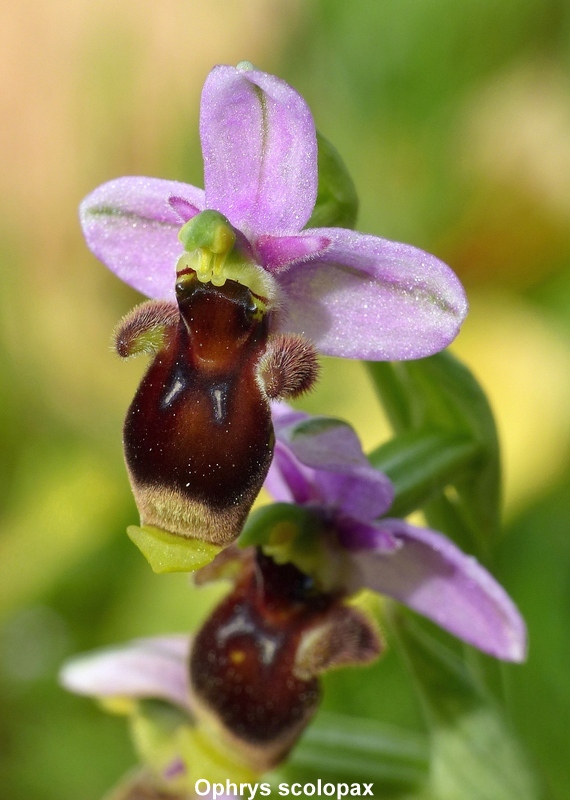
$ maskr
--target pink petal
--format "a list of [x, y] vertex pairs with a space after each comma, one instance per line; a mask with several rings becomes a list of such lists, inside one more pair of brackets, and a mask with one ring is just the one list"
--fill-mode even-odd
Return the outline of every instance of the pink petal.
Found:
[[317, 193], [317, 149], [315, 127], [307, 104], [290, 86], [280, 79], [255, 69], [238, 68], [220, 65], [211, 70], [203, 88], [200, 125], [205, 174], [206, 205], [226, 215], [233, 225], [248, 235], [296, 233], [305, 225], [311, 215]]
[[99, 698], [114, 697], [145, 698], [161, 698], [191, 711], [191, 700], [188, 676], [188, 666], [190, 646], [190, 638], [185, 635], [168, 636], [135, 640], [120, 647], [96, 651], [73, 659], [64, 666], [60, 674], [60, 680], [63, 686], [70, 691]]
[[320, 236], [331, 240], [331, 246], [317, 262], [295, 265], [275, 276], [284, 292], [287, 313], [281, 322], [283, 330], [299, 333], [312, 340], [323, 354], [352, 358], [376, 360], [400, 360], [420, 358], [437, 352], [445, 347], [454, 339], [467, 312], [467, 302], [463, 288], [452, 270], [436, 258], [414, 247], [347, 230], [333, 229], [310, 229], [304, 234], [310, 237]]
[[85, 198], [80, 207], [80, 218], [86, 240], [93, 253], [122, 280], [147, 296], [156, 299], [174, 299], [175, 265], [183, 249], [178, 239], [178, 232], [184, 223], [179, 212], [192, 216], [204, 208], [204, 192], [198, 188], [179, 182], [143, 177], [124, 177], [105, 183]]
[[[309, 417], [291, 422], [291, 418], [286, 416], [279, 418], [274, 415], [274, 424], [277, 441], [283, 450], [288, 451], [288, 458], [283, 454], [276, 456], [274, 469], [279, 469], [286, 483], [291, 489], [296, 502], [316, 501], [330, 510], [361, 520], [371, 520], [386, 512], [393, 500], [393, 489], [390, 480], [371, 466], [363, 452], [357, 435], [349, 425], [340, 420], [321, 417]], [[311, 492], [301, 486], [303, 482], [313, 487]], [[293, 470], [294, 462], [298, 467]]]
[[398, 519], [384, 519], [376, 525], [379, 536], [388, 533], [401, 543], [401, 548], [389, 554], [378, 550], [372, 533], [365, 548], [350, 555], [356, 570], [354, 588], [365, 586], [392, 597], [434, 621], [443, 628], [481, 650], [503, 660], [519, 662], [524, 660], [526, 653], [526, 630], [524, 622], [513, 602], [496, 580], [471, 556], [465, 554], [445, 536], [428, 529], [418, 528]]
[[276, 426], [285, 427], [294, 423], [310, 419], [311, 415], [305, 412], [293, 408], [283, 401], [271, 401], [271, 413], [273, 422]]
[[171, 195], [168, 200], [168, 203], [178, 216], [182, 225], [194, 217], [198, 213], [198, 209], [187, 200], [181, 197]]
[[357, 519], [347, 517], [341, 518], [335, 519], [335, 528], [339, 543], [344, 549], [357, 551], [370, 546], [370, 541], [374, 541], [374, 550], [377, 552], [389, 552], [398, 549], [402, 546], [401, 542], [385, 529], [381, 529], [372, 523], [368, 522], [364, 522]]
[[292, 266], [317, 260], [323, 255], [330, 245], [330, 239], [320, 236], [297, 235], [280, 237], [270, 236], [261, 236], [256, 240], [255, 247], [260, 263], [267, 271], [274, 273]]
[[302, 465], [295, 457], [289, 448], [282, 441], [276, 440], [273, 459], [264, 483], [265, 488], [276, 502], [280, 502], [306, 504], [311, 502], [316, 503], [319, 499], [316, 493], [314, 483], [314, 471]]

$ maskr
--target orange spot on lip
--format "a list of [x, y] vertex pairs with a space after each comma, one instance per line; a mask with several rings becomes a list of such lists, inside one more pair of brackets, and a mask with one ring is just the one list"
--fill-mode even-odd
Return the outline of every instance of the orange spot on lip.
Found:
[[242, 650], [234, 650], [230, 653], [229, 657], [231, 661], [234, 665], [239, 665], [243, 663], [246, 658], [246, 653]]

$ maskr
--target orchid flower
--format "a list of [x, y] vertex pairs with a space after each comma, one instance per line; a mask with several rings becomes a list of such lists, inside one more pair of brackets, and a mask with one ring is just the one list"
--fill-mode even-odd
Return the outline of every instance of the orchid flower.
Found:
[[316, 353], [377, 360], [414, 359], [437, 352], [454, 340], [467, 309], [464, 292], [454, 273], [438, 259], [416, 248], [341, 228], [305, 228], [315, 207], [318, 186], [317, 139], [313, 119], [305, 101], [286, 83], [243, 62], [236, 67], [216, 66], [203, 87], [200, 120], [205, 189], [156, 178], [124, 177], [102, 185], [82, 202], [80, 216], [88, 246], [117, 276], [152, 299], [132, 311], [117, 328], [114, 345], [122, 358], [147, 352], [153, 359], [128, 412], [124, 431], [125, 457], [142, 524], [128, 532], [157, 570], [195, 569], [212, 558], [221, 548], [236, 539], [266, 474], [273, 452], [269, 400], [295, 397], [313, 386], [318, 372]]
[[190, 636], [176, 634], [170, 636], [152, 637], [135, 640], [118, 648], [105, 648], [85, 656], [81, 656], [67, 663], [61, 671], [60, 679], [63, 686], [78, 694], [92, 695], [102, 699], [129, 698], [133, 700], [148, 698], [162, 699], [191, 716], [192, 705], [187, 666], [191, 645]]
[[216, 737], [197, 725], [192, 688], [190, 682], [189, 663], [192, 641], [189, 635], [173, 635], [138, 639], [117, 646], [102, 649], [78, 656], [66, 663], [60, 673], [60, 683], [67, 690], [77, 694], [92, 697], [100, 702], [105, 710], [128, 717], [131, 736], [139, 761], [139, 767], [127, 775], [109, 796], [114, 800], [129, 800], [140, 797], [188, 800], [195, 798], [194, 781], [206, 778], [213, 782], [226, 779], [229, 774], [235, 780], [253, 781], [256, 775], [241, 759], [220, 746]]
[[140, 768], [128, 774], [107, 797], [113, 800], [129, 800], [140, 797], [158, 800], [165, 797], [175, 800], [187, 800], [194, 795], [188, 790], [186, 752], [197, 767], [205, 757], [204, 748], [193, 727], [191, 696], [187, 665], [191, 643], [189, 636], [173, 635], [135, 640], [116, 648], [106, 648], [75, 658], [64, 666], [60, 674], [60, 683], [68, 690], [81, 695], [94, 696], [109, 712], [125, 715], [129, 718], [132, 737], [141, 763]]
[[117, 178], [99, 187], [82, 202], [80, 216], [88, 246], [116, 275], [143, 294], [157, 300], [175, 300], [176, 266], [180, 258], [191, 260], [179, 237], [182, 227], [206, 209], [223, 214], [237, 237], [237, 246], [249, 263], [249, 268], [222, 263], [230, 243], [219, 243], [217, 262], [211, 251], [192, 262], [200, 280], [223, 282], [226, 277], [273, 292], [281, 310], [272, 321], [272, 329], [300, 334], [312, 341], [322, 354], [370, 360], [398, 360], [424, 357], [445, 348], [456, 336], [467, 309], [464, 292], [454, 273], [437, 258], [413, 247], [341, 228], [304, 229], [316, 203], [318, 178], [316, 129], [306, 101], [286, 83], [243, 62], [236, 67], [217, 65], [207, 77], [202, 94], [200, 120], [205, 190], [179, 182], [142, 177]]
[[[524, 623], [512, 600], [486, 569], [441, 533], [388, 516], [393, 494], [390, 480], [370, 465], [352, 428], [343, 422], [294, 411], [284, 404], [273, 404], [273, 420], [277, 439], [274, 458], [265, 485], [275, 500], [300, 506], [320, 521], [321, 537], [327, 544], [311, 562], [311, 555], [297, 547], [294, 539], [285, 549], [282, 529], [273, 548], [270, 537], [267, 551], [292, 560], [330, 584], [341, 585], [348, 593], [367, 588], [398, 600], [471, 645], [500, 659], [518, 662], [524, 660], [526, 651], [526, 631]], [[247, 529], [242, 541], [249, 539]]]
[[[230, 564], [234, 587], [209, 616], [194, 638], [177, 636], [138, 640], [116, 649], [102, 651], [72, 660], [61, 672], [62, 685], [73, 692], [95, 696], [107, 705], [130, 715], [141, 760], [153, 769], [156, 783], [175, 783], [174, 788], [189, 784], [198, 777], [216, 780], [225, 772], [233, 777], [260, 775], [283, 761], [318, 708], [320, 693], [319, 675], [331, 668], [349, 664], [365, 664], [377, 658], [383, 647], [376, 627], [366, 614], [344, 602], [343, 592], [316, 592], [313, 581], [291, 564], [278, 565], [258, 549], [229, 548], [198, 575], [201, 583], [222, 576]], [[160, 700], [178, 711], [165, 719], [144, 704], [145, 699]]]

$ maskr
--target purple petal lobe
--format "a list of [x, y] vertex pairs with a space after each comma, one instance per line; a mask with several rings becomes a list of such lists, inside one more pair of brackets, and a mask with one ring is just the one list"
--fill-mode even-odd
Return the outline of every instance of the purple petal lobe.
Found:
[[436, 258], [414, 247], [343, 229], [312, 229], [306, 235], [331, 239], [331, 246], [318, 261], [294, 266], [288, 270], [277, 273], [276, 277], [286, 296], [287, 315], [282, 322], [283, 330], [299, 333], [312, 340], [321, 353], [344, 357], [374, 360], [400, 360], [420, 358], [437, 352], [445, 347], [454, 339], [467, 312], [467, 303], [463, 288], [452, 270]]
[[292, 266], [315, 260], [324, 254], [330, 245], [330, 240], [321, 236], [298, 236], [277, 237], [273, 236], [259, 236], [256, 242], [256, 249], [261, 265], [270, 272], [274, 273]]
[[200, 128], [203, 154], [207, 207], [220, 211], [238, 228], [248, 235], [297, 233], [309, 219], [315, 202], [317, 187], [317, 150], [315, 129], [311, 114], [305, 101], [284, 81], [255, 69], [244, 70], [222, 65], [214, 68], [206, 80], [202, 95]]
[[171, 196], [168, 200], [168, 204], [176, 213], [180, 219], [181, 223], [185, 223], [191, 219], [199, 213], [199, 209], [184, 198], [175, 196]]
[[319, 488], [323, 503], [340, 514], [366, 521], [372, 520], [386, 512], [393, 500], [393, 487], [388, 478], [368, 464], [348, 466], [336, 463], [328, 469], [320, 469], [316, 471], [315, 483]]
[[305, 504], [318, 502], [319, 498], [315, 489], [314, 471], [300, 463], [286, 445], [277, 439], [275, 446], [273, 459], [264, 483], [266, 489], [276, 501], [281, 502]]
[[378, 531], [389, 534], [401, 543], [401, 547], [392, 553], [378, 552], [372, 536], [365, 549], [351, 555], [359, 574], [355, 585], [366, 586], [396, 599], [429, 618], [451, 633], [483, 651], [503, 660], [519, 662], [524, 660], [526, 653], [526, 628], [518, 610], [502, 587], [474, 558], [465, 554], [443, 535], [427, 529], [417, 528], [397, 519], [385, 519], [377, 524]]
[[[266, 489], [277, 502], [295, 502], [303, 504], [315, 500], [315, 494], [313, 486], [313, 471], [300, 463], [295, 457], [286, 444], [277, 438], [275, 445], [274, 456], [264, 484]], [[271, 403], [272, 420], [277, 437], [279, 430], [310, 418], [310, 414], [291, 408], [287, 403], [275, 401]]]
[[[313, 494], [320, 504], [343, 515], [362, 520], [371, 520], [386, 512], [393, 500], [393, 489], [390, 480], [371, 466], [363, 452], [356, 433], [348, 424], [339, 420], [322, 417], [314, 417], [284, 425], [286, 420], [273, 419], [277, 440], [284, 445], [301, 465], [312, 469]], [[296, 498], [297, 502], [305, 502]]]
[[387, 530], [381, 529], [372, 523], [363, 522], [352, 518], [341, 518], [336, 520], [335, 527], [340, 545], [346, 549], [356, 551], [364, 549], [372, 549], [376, 552], [391, 552], [398, 549], [402, 546], [401, 541], [397, 539]]
[[[80, 207], [80, 218], [86, 240], [92, 252], [121, 279], [142, 293], [154, 299], [174, 299], [175, 267], [183, 247], [178, 240], [178, 232], [182, 225], [180, 210], [184, 205], [184, 214], [193, 216], [203, 209], [204, 193], [198, 188], [179, 182], [143, 177], [123, 177], [104, 184], [85, 198]], [[176, 197], [176, 208], [169, 202]]]
[[271, 412], [274, 425], [279, 428], [283, 428], [298, 422], [310, 419], [312, 417], [307, 413], [293, 408], [283, 401], [271, 401]]
[[173, 635], [164, 637], [135, 640], [118, 648], [96, 651], [73, 659], [64, 666], [60, 674], [60, 681], [65, 688], [76, 693], [97, 697], [162, 698], [187, 710], [191, 709], [191, 702], [187, 666], [190, 648], [189, 636]]

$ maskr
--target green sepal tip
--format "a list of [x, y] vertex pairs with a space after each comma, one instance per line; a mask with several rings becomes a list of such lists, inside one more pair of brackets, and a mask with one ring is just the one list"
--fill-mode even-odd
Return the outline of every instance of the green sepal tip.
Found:
[[153, 526], [132, 526], [127, 528], [128, 536], [139, 549], [148, 561], [153, 571], [158, 574], [178, 572], [193, 572], [210, 563], [223, 547], [196, 539], [184, 538]]

